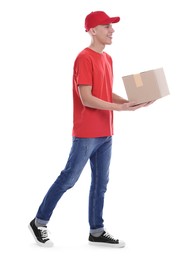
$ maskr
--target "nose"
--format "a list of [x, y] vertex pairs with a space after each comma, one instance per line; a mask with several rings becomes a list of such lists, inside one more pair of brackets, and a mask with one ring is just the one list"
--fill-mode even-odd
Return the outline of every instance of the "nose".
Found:
[[115, 32], [115, 31], [112, 26], [111, 24], [110, 28], [110, 32], [113, 32], [111, 33]]

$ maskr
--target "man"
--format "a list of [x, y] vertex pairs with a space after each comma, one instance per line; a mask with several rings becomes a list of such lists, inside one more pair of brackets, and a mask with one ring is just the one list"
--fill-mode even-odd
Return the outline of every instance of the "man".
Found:
[[103, 218], [104, 196], [106, 191], [109, 178], [109, 171], [112, 145], [113, 125], [113, 111], [133, 111], [149, 104], [136, 105], [117, 95], [112, 92], [113, 76], [112, 58], [104, 50], [105, 46], [111, 44], [114, 31], [112, 24], [119, 22], [120, 17], [109, 17], [104, 11], [95, 11], [87, 15], [85, 19], [85, 29], [89, 34], [91, 38], [90, 46], [81, 51], [77, 56], [74, 64], [73, 77], [73, 141], [68, 160], [65, 167], [48, 191], [41, 204], [34, 219], [30, 222], [29, 227], [38, 245], [46, 247], [53, 246], [53, 243], [48, 236], [47, 227], [48, 222], [58, 201], [66, 191], [74, 186], [78, 179], [84, 167], [89, 159], [91, 170], [91, 183], [89, 197], [89, 224], [90, 228], [89, 239], [89, 243], [93, 245], [101, 245], [117, 247], [124, 247], [125, 243], [113, 237], [104, 229]]

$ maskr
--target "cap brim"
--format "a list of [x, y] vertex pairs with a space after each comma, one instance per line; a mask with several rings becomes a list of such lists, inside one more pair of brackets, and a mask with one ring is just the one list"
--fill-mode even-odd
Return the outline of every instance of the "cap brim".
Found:
[[103, 22], [102, 24], [105, 24], [116, 23], [120, 21], [120, 17], [112, 17], [104, 21]]

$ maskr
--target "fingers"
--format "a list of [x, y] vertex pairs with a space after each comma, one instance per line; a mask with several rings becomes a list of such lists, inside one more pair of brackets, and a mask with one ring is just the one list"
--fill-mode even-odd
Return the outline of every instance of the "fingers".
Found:
[[131, 111], [133, 111], [138, 109], [144, 106], [144, 104], [135, 104], [129, 107], [130, 112]]
[[129, 108], [129, 110], [133, 111], [143, 107], [145, 107], [153, 103], [153, 101], [149, 102], [147, 102], [138, 104], [134, 102], [134, 105], [131, 105]]
[[147, 102], [146, 101], [145, 106], [148, 106], [154, 103], [156, 100], [154, 100], [152, 101]]

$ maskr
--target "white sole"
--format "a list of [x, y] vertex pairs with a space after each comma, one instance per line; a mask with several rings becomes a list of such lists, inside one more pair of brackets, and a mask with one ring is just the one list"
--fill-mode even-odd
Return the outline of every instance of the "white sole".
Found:
[[119, 244], [115, 244], [100, 242], [93, 242], [89, 241], [89, 245], [94, 246], [108, 247], [117, 248], [123, 248], [127, 245], [124, 244], [126, 243], [121, 241]]

